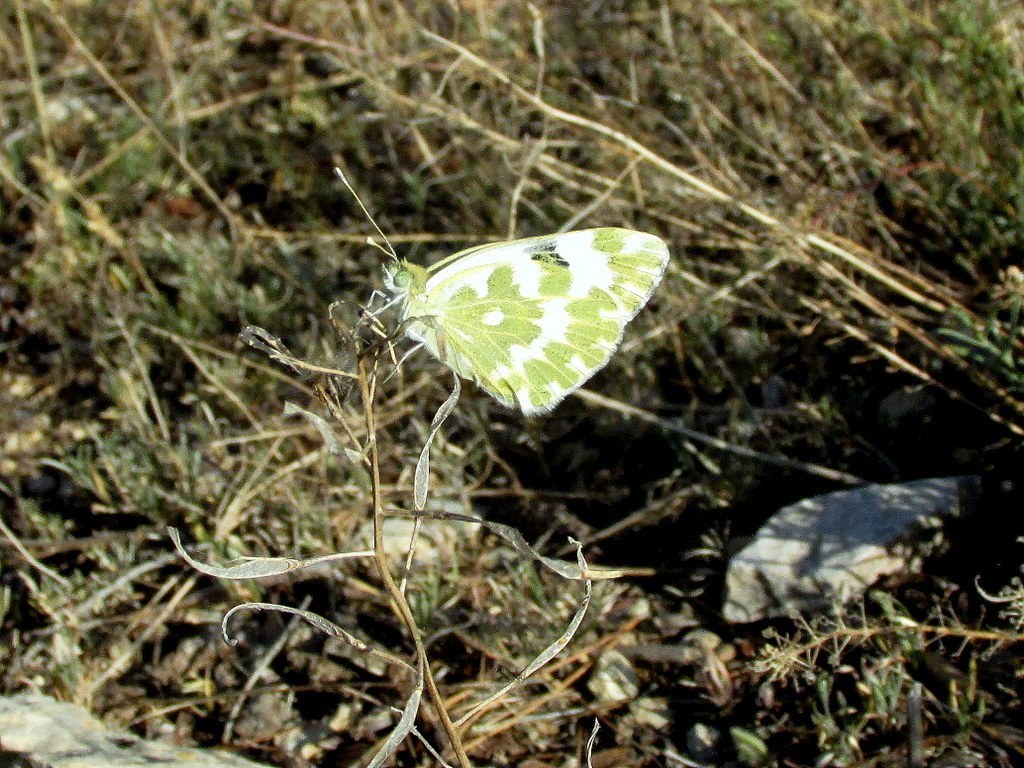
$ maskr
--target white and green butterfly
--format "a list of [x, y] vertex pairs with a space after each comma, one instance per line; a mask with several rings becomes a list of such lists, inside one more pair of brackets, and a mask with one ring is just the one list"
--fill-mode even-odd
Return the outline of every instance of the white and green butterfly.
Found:
[[623, 337], [625, 326], [647, 302], [663, 276], [669, 257], [667, 244], [655, 235], [624, 229], [606, 227], [483, 245], [461, 251], [428, 268], [395, 259], [385, 266], [384, 281], [399, 307], [406, 335], [422, 345], [457, 374], [476, 383], [503, 404], [530, 415], [548, 412], [607, 363]]

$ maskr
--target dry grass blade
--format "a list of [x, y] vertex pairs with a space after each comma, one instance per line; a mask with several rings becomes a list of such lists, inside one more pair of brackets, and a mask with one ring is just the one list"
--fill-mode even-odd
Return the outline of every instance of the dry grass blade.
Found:
[[594, 748], [596, 744], [597, 738], [600, 728], [600, 723], [596, 718], [590, 734], [588, 738], [585, 751], [585, 756], [587, 768], [593, 768], [593, 764], [592, 760]]
[[590, 403], [657, 426], [667, 431], [682, 435], [693, 441], [708, 445], [716, 449], [771, 465], [793, 469], [834, 481], [850, 485], [858, 485], [865, 482], [862, 478], [835, 469], [793, 459], [767, 454], [702, 433], [684, 426], [675, 421], [665, 419], [638, 407], [617, 401], [586, 389], [574, 391], [573, 395]]
[[[521, 684], [560, 653], [574, 637], [585, 616], [592, 598], [592, 579], [584, 579], [584, 594], [572, 618], [563, 633], [552, 643], [542, 651], [522, 670], [511, 680], [471, 707], [455, 724], [461, 727]], [[580, 573], [588, 573], [590, 570], [582, 554], [582, 546], [577, 543], [577, 560]]]
[[233, 606], [224, 616], [221, 623], [222, 633], [225, 642], [233, 647], [237, 642], [228, 632], [228, 625], [236, 613], [247, 611], [264, 612], [274, 612], [296, 616], [330, 637], [341, 640], [359, 651], [380, 659], [390, 664], [396, 665], [408, 672], [415, 673], [415, 668], [402, 659], [386, 651], [371, 646], [327, 619], [313, 612], [299, 608], [266, 603], [252, 602]]
[[463, 522], [481, 525], [499, 537], [521, 554], [533, 560], [565, 579], [594, 581], [618, 579], [627, 576], [648, 576], [654, 574], [650, 568], [620, 568], [600, 566], [591, 566], [580, 559], [575, 563], [545, 556], [540, 553], [527, 542], [520, 531], [511, 526], [484, 519], [453, 513], [429, 510], [412, 513], [399, 509], [388, 510], [389, 515]]
[[420, 732], [415, 726], [414, 724], [411, 730], [412, 735], [416, 737], [433, 758], [443, 768], [452, 768], [451, 764], [446, 761], [443, 757], [433, 746]]
[[41, 562], [26, 548], [7, 524], [1, 516], [0, 518], [0, 531], [7, 539], [18, 553], [35, 569], [48, 578], [52, 579], [64, 589], [69, 589], [71, 585], [70, 582], [58, 573]]
[[303, 618], [301, 614], [307, 611], [311, 598], [307, 596], [299, 607], [297, 612], [287, 626], [261, 656], [258, 662], [251, 670], [231, 709], [224, 727], [221, 739], [223, 743], [228, 743], [232, 740], [235, 724], [241, 711], [251, 692], [261, 677], [269, 668], [272, 661], [283, 649]]
[[305, 559], [300, 559], [277, 557], [249, 557], [241, 564], [229, 566], [221, 566], [203, 563], [190, 556], [182, 544], [178, 530], [169, 526], [168, 533], [175, 547], [183, 558], [195, 569], [209, 576], [234, 580], [258, 579], [276, 576], [298, 570], [316, 568], [339, 561], [363, 558], [373, 558], [374, 552], [369, 550], [338, 553]]
[[414, 475], [414, 505], [416, 510], [423, 510], [426, 504], [429, 479], [429, 454], [431, 443], [443, 424], [454, 410], [461, 394], [461, 384], [459, 376], [455, 374], [452, 392], [438, 410], [432, 420], [430, 429], [416, 464]]
[[14, 4], [18, 26], [29, 75], [30, 85], [43, 144], [43, 148], [50, 166], [55, 166], [55, 154], [51, 138], [52, 131], [41, 83], [34, 35], [25, 11], [24, 0], [16, 0]]
[[419, 710], [423, 692], [423, 670], [417, 666], [415, 672], [414, 687], [401, 713], [400, 719], [379, 749], [367, 765], [367, 768], [379, 768], [397, 749], [402, 742], [412, 731]]

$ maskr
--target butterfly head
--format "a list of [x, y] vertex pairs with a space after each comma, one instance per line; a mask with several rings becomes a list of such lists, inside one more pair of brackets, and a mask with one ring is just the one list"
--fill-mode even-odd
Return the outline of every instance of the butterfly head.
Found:
[[423, 268], [403, 260], [393, 259], [384, 265], [384, 284], [389, 293], [396, 297], [418, 292], [422, 290], [426, 280], [426, 272]]

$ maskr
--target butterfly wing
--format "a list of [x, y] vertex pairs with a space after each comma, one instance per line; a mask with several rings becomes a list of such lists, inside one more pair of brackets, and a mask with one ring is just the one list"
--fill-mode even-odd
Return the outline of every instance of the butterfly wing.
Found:
[[472, 380], [505, 405], [520, 408], [526, 415], [547, 412], [604, 366], [622, 339], [624, 328], [647, 301], [663, 275], [668, 259], [667, 245], [654, 235], [615, 228], [602, 228], [481, 246], [460, 253], [431, 268], [422, 293], [409, 299], [405, 317], [424, 318], [411, 326], [410, 335], [422, 341], [439, 359], [461, 375]]

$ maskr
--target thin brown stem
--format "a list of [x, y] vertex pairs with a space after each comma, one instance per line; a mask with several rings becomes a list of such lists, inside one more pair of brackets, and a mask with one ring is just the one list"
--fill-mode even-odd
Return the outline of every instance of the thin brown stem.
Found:
[[367, 456], [370, 471], [373, 518], [374, 555], [380, 577], [391, 598], [397, 614], [406, 626], [414, 644], [418, 664], [431, 700], [461, 768], [473, 768], [464, 748], [459, 731], [450, 717], [442, 697], [431, 674], [425, 648], [420, 631], [407, 600], [391, 574], [383, 540], [383, 502], [380, 489], [379, 456], [376, 439], [376, 423], [374, 407], [373, 368], [365, 356], [360, 356], [358, 370], [362, 403], [368, 438], [368, 449]]

